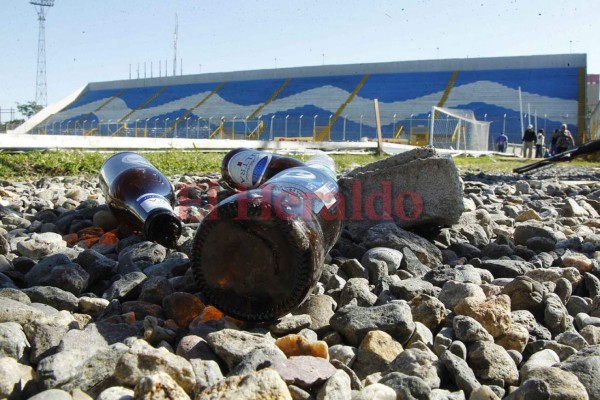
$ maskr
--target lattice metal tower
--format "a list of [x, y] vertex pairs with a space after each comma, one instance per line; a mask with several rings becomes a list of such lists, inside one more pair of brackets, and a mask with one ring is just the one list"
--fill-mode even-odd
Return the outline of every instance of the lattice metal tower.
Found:
[[36, 92], [35, 101], [38, 105], [47, 106], [47, 91], [46, 68], [45, 24], [47, 10], [54, 5], [54, 0], [31, 0], [30, 4], [34, 5], [38, 15], [39, 26], [38, 39], [37, 69], [36, 82]]

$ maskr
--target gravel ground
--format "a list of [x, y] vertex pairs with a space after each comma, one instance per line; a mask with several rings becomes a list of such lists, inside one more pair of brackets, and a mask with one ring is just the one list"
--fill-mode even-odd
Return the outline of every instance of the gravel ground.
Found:
[[409, 232], [389, 222], [376, 225], [358, 240], [345, 233], [330, 253], [313, 296], [287, 316], [273, 322], [249, 325], [227, 317], [201, 302], [190, 272], [190, 247], [199, 218], [206, 213], [205, 199], [217, 176], [175, 176], [172, 180], [191, 205], [181, 212], [185, 229], [176, 249], [168, 249], [122, 229], [107, 210], [96, 180], [77, 177], [46, 178], [31, 182], [0, 182], [0, 398], [71, 399], [188, 399], [522, 399], [600, 399], [600, 182], [600, 169], [560, 164], [524, 176], [510, 173], [463, 173], [465, 211], [457, 224], [443, 229]]

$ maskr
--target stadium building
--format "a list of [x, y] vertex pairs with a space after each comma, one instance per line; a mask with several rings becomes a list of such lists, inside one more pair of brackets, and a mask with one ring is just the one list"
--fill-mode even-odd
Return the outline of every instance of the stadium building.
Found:
[[[319, 66], [187, 75], [90, 83], [58, 104], [49, 107], [34, 117], [26, 128], [28, 133], [144, 137], [223, 138], [273, 140], [357, 141], [376, 138], [375, 102], [377, 103], [382, 134], [386, 140], [420, 145], [428, 142], [433, 114], [440, 119], [464, 111], [466, 117], [489, 124], [489, 133], [485, 138], [486, 147], [492, 148], [494, 137], [505, 131], [511, 142], [520, 144], [524, 125], [532, 124], [536, 129], [544, 128], [548, 135], [565, 122], [578, 141], [585, 140], [587, 70], [585, 53], [534, 56], [390, 62], [383, 63]], [[452, 110], [449, 114], [437, 115], [434, 106]]]

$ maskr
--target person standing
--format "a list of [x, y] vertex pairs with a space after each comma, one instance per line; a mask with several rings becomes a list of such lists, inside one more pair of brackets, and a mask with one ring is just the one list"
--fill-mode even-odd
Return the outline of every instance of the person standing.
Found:
[[533, 158], [533, 151], [534, 143], [536, 142], [537, 138], [533, 125], [529, 124], [523, 135], [522, 142], [523, 140], [523, 156], [526, 158]]
[[544, 158], [545, 142], [544, 129], [540, 128], [538, 131], [536, 143], [536, 153], [535, 157], [538, 158]]
[[570, 147], [574, 146], [574, 140], [571, 133], [568, 129], [567, 124], [562, 124], [559, 133], [557, 140], [556, 147], [556, 153], [559, 154], [567, 151]]
[[503, 131], [498, 138], [496, 142], [498, 152], [505, 153], [507, 148], [508, 142], [508, 138], [507, 136]]
[[552, 155], [556, 155], [556, 144], [558, 139], [559, 133], [559, 129], [554, 129], [551, 139], [550, 154]]

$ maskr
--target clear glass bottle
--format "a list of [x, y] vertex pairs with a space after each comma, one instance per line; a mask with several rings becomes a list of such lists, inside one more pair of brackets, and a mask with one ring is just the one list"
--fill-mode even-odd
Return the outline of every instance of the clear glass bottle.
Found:
[[174, 247], [182, 231], [181, 222], [174, 211], [176, 200], [173, 186], [168, 179], [145, 158], [136, 152], [120, 152], [107, 159], [100, 168], [99, 181], [102, 192], [110, 209], [120, 223], [133, 230], [142, 231], [148, 240], [154, 241], [168, 247]]

